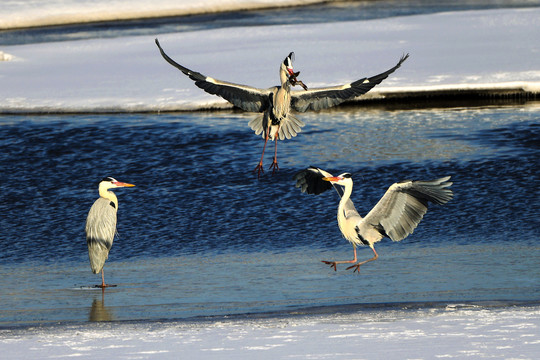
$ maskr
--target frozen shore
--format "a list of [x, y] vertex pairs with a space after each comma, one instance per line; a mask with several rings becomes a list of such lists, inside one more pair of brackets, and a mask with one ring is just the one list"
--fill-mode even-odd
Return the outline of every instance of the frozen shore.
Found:
[[[300, 78], [310, 87], [341, 84], [384, 71], [394, 65], [405, 52], [411, 55], [399, 70], [370, 92], [364, 99], [418, 95], [478, 93], [497, 93], [528, 97], [537, 96], [540, 88], [540, 66], [537, 60], [540, 47], [535, 35], [540, 31], [540, 8], [456, 12], [326, 24], [241, 27], [160, 35], [160, 42], [169, 55], [182, 64], [209, 76], [224, 80], [265, 88], [276, 85], [279, 64], [289, 51], [296, 51], [295, 69], [302, 72]], [[8, 46], [1, 49], [12, 60], [0, 62], [0, 112], [6, 113], [171, 111], [224, 108], [231, 106], [220, 98], [204, 93], [186, 77], [162, 59], [155, 45], [153, 36], [133, 37]], [[288, 38], [287, 47], [283, 46], [282, 38]]]
[[507, 359], [536, 359], [540, 354], [540, 307], [536, 305], [495, 308], [470, 305], [449, 305], [445, 308], [423, 308], [408, 310], [338, 312], [331, 314], [294, 315], [283, 317], [207, 320], [191, 322], [96, 323], [4, 330], [0, 330], [0, 349], [4, 359], [75, 357], [81, 359], [101, 358], [130, 359], [229, 359], [233, 358], [246, 359], [422, 359], [457, 358], [480, 359], [488, 358]]

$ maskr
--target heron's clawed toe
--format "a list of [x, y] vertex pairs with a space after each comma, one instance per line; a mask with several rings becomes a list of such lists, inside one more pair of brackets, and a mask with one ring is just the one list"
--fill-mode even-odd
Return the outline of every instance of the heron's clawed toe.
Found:
[[354, 268], [354, 271], [352, 272], [356, 272], [360, 273], [360, 264], [357, 264], [350, 266], [346, 268], [346, 270], [350, 270], [350, 269]]
[[337, 271], [337, 263], [333, 261], [328, 261], [322, 260], [322, 262], [328, 265], [331, 265], [331, 269], [332, 268], [335, 270], [333, 271]]
[[273, 174], [280, 169], [279, 168], [276, 158], [275, 160], [275, 157], [272, 163], [269, 168], [270, 169], [272, 169], [272, 174]]
[[264, 173], [264, 171], [263, 166], [261, 161], [256, 167], [254, 170], [254, 172], [258, 172], [257, 173], [258, 178], [260, 178], [260, 174], [263, 173]]

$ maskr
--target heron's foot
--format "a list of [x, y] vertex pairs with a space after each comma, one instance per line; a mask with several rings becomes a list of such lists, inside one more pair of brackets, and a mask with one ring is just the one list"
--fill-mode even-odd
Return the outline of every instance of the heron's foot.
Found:
[[[272, 175], [277, 171], [279, 170], [279, 165], [278, 167], [277, 159], [274, 157], [273, 161], [269, 168], [270, 169], [272, 169]], [[261, 165], [262, 167], [262, 164]]]
[[261, 173], [264, 173], [263, 165], [262, 161], [260, 162], [259, 163], [254, 170], [254, 172], [257, 172], [257, 177], [260, 178]]
[[354, 268], [354, 271], [352, 272], [356, 272], [360, 273], [360, 265], [362, 264], [354, 264], [354, 265], [347, 267], [346, 270], [350, 270], [350, 269]]
[[328, 261], [322, 260], [322, 262], [326, 264], [332, 266], [330, 267], [334, 269], [334, 271], [337, 271], [337, 262], [333, 261]]
[[108, 288], [117, 287], [117, 285], [105, 284], [101, 284], [99, 285], [94, 285], [94, 288], [99, 288], [103, 289]]

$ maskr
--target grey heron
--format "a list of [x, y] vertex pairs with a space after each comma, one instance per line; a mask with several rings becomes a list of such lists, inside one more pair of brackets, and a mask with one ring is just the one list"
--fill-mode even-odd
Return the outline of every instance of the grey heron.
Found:
[[[419, 224], [427, 210], [428, 202], [443, 205], [453, 198], [453, 193], [449, 188], [453, 183], [449, 182], [450, 176], [428, 181], [417, 181], [407, 180], [395, 183], [389, 187], [385, 194], [365, 217], [361, 217], [350, 198], [353, 186], [353, 181], [350, 173], [345, 173], [335, 176], [319, 168], [310, 167], [295, 174], [296, 186], [303, 192], [317, 195], [333, 187], [341, 197], [338, 208], [337, 215], [338, 226], [344, 237], [352, 244], [354, 252], [354, 259], [342, 261], [322, 261], [337, 271], [337, 264], [353, 263], [346, 270], [353, 268], [355, 272], [360, 272], [360, 266], [366, 263], [377, 259], [378, 255], [373, 245], [386, 237], [394, 241], [399, 241], [410, 235]], [[367, 260], [358, 262], [356, 250], [357, 245], [367, 245], [373, 250], [374, 256]]]
[[118, 201], [116, 195], [108, 189], [123, 187], [133, 187], [135, 185], [118, 181], [111, 177], [104, 177], [99, 184], [99, 197], [91, 207], [87, 217], [85, 229], [90, 263], [93, 274], [101, 272], [102, 278], [102, 283], [100, 287], [105, 288], [106, 286], [104, 279], [103, 267], [113, 243], [116, 232]]
[[[263, 159], [266, 146], [269, 139], [275, 142], [274, 158], [270, 168], [274, 172], [279, 169], [277, 161], [277, 140], [289, 139], [296, 136], [305, 124], [291, 114], [291, 110], [302, 112], [310, 110], [316, 111], [332, 107], [366, 93], [385, 79], [397, 69], [408, 58], [408, 54], [402, 56], [397, 65], [382, 73], [371, 77], [365, 77], [350, 83], [343, 85], [322, 88], [308, 89], [297, 77], [300, 72], [294, 72], [292, 64], [294, 53], [290, 53], [280, 65], [280, 86], [276, 86], [266, 89], [261, 89], [214, 79], [189, 69], [177, 63], [165, 53], [157, 39], [154, 39], [163, 58], [195, 82], [196, 86], [211, 94], [219, 96], [245, 111], [263, 113], [250, 121], [249, 125], [256, 135], [262, 134], [264, 144], [261, 158], [255, 170], [259, 176], [263, 169]], [[291, 86], [299, 85], [303, 87], [304, 91], [291, 91]]]

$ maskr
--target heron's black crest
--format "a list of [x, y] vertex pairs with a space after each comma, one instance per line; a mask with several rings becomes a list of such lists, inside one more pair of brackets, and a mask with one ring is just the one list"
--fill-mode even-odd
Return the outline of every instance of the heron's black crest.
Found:
[[284, 63], [284, 65], [287, 67], [292, 67], [292, 63], [291, 63], [294, 59], [294, 52], [292, 52], [285, 58]]
[[115, 181], [115, 179], [111, 177], [106, 177], [102, 179], [101, 182], [105, 181], [107, 182], [111, 182]]
[[348, 173], [345, 173], [341, 176], [344, 178], [352, 178], [352, 174]]

